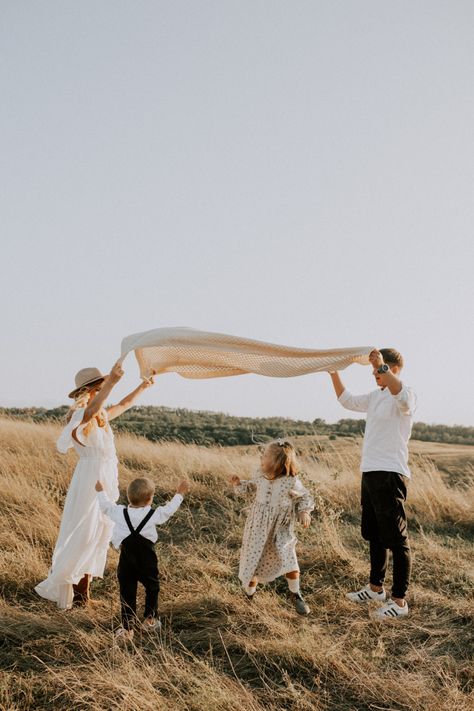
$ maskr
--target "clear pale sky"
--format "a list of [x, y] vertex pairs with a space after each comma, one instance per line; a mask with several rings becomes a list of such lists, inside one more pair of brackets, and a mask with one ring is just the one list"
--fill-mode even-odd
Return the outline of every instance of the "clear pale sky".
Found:
[[[474, 126], [474, 3], [467, 1], [296, 0], [51, 1], [3, 0], [1, 10], [1, 250], [2, 344], [0, 351], [0, 406], [65, 404], [76, 370], [93, 364], [106, 371], [120, 354], [120, 340], [129, 333], [176, 324], [304, 347], [395, 346], [406, 356], [404, 379], [419, 392], [418, 421], [472, 425], [472, 319]], [[276, 415], [332, 421], [352, 415], [337, 405], [326, 373], [288, 380], [267, 379], [254, 376], [191, 382], [174, 375], [162, 376], [142, 403], [215, 410], [244, 415]], [[374, 388], [370, 369], [355, 365], [343, 373], [344, 383], [356, 393]], [[117, 400], [138, 382], [137, 364], [131, 355], [125, 362], [126, 374], [112, 398]]]

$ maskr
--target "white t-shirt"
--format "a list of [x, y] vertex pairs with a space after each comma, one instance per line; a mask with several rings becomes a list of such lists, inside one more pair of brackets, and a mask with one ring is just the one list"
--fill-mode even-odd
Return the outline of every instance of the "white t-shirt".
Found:
[[355, 396], [345, 389], [338, 400], [347, 409], [367, 413], [361, 463], [361, 472], [376, 471], [387, 471], [399, 473], [409, 478], [411, 474], [408, 466], [408, 444], [413, 423], [413, 415], [416, 408], [416, 395], [411, 388], [402, 384], [402, 390], [396, 395], [392, 395], [388, 388], [378, 389], [367, 394]]
[[[98, 495], [99, 506], [102, 512], [115, 523], [112, 538], [112, 545], [118, 549], [122, 541], [131, 533], [124, 516], [124, 506], [115, 504], [110, 501], [104, 491], [100, 491]], [[183, 500], [182, 494], [176, 494], [165, 506], [157, 507], [154, 513], [140, 532], [143, 537], [156, 543], [158, 537], [156, 529], [156, 525], [161, 525], [167, 522], [170, 517], [177, 511]], [[152, 506], [138, 507], [132, 507], [128, 506], [128, 513], [132, 527], [136, 529], [145, 516], [150, 510]]]

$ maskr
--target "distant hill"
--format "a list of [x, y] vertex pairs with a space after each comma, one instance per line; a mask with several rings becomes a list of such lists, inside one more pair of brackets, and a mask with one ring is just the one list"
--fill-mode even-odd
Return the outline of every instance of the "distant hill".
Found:
[[[152, 441], [176, 441], [209, 446], [217, 444], [225, 446], [245, 445], [264, 441], [281, 436], [326, 435], [331, 438], [362, 436], [365, 426], [365, 420], [355, 419], [342, 419], [332, 425], [317, 417], [313, 422], [279, 417], [256, 418], [231, 416], [223, 413], [162, 407], [140, 406], [132, 408], [114, 422], [114, 429], [129, 432], [143, 436]], [[474, 427], [431, 425], [419, 422], [414, 425], [412, 439], [431, 442], [454, 444], [474, 445]], [[52, 409], [40, 408], [0, 408], [0, 415], [35, 422], [57, 421], [63, 419], [68, 408], [66, 406]]]

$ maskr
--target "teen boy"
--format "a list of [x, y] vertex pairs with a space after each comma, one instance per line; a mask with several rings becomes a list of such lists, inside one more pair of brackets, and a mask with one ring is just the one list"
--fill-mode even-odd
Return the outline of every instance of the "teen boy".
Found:
[[[408, 441], [410, 437], [416, 403], [416, 394], [399, 379], [403, 365], [403, 358], [395, 349], [372, 350], [369, 357], [378, 389], [367, 394], [355, 396], [346, 390], [337, 372], [329, 373], [339, 402], [347, 409], [367, 413], [361, 464], [362, 477], [361, 492], [362, 515], [361, 528], [363, 538], [370, 542], [370, 582], [360, 590], [348, 593], [347, 597], [353, 602], [362, 603], [372, 600], [386, 602], [375, 612], [376, 617], [383, 619], [398, 618], [408, 615], [408, 605], [405, 599], [410, 576], [411, 560], [405, 506], [407, 490], [406, 483], [410, 476], [408, 464]], [[393, 558], [393, 582], [391, 598], [387, 599], [383, 585], [387, 568], [389, 549]]]

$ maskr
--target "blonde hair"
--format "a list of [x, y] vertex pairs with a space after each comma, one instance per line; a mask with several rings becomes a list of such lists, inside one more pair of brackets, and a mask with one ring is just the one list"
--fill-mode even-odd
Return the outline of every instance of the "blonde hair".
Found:
[[130, 503], [135, 506], [145, 505], [153, 497], [155, 490], [155, 485], [151, 479], [143, 477], [134, 479], [128, 486], [127, 491], [127, 496]]
[[[90, 398], [90, 392], [97, 383], [92, 383], [94, 384], [84, 386], [74, 394], [74, 404], [71, 406], [66, 414], [66, 422], [69, 423], [75, 411], [86, 407]], [[104, 408], [101, 408], [99, 412], [90, 420], [84, 428], [83, 431], [84, 436], [88, 436], [94, 427], [98, 426], [102, 428], [108, 428], [108, 423], [107, 414]]]
[[292, 443], [287, 440], [279, 439], [268, 444], [265, 448], [265, 453], [270, 453], [272, 460], [272, 473], [264, 472], [265, 477], [271, 480], [285, 476], [290, 476], [295, 477], [298, 473], [298, 468], [295, 449]]

